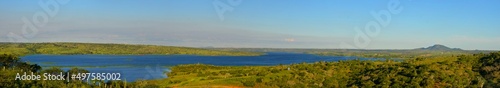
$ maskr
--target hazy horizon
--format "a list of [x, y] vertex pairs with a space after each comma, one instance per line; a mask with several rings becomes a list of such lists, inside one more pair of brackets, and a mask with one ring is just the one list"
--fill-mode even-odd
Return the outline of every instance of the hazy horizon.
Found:
[[[109, 1], [99, 0], [67, 0], [70, 2], [59, 2], [64, 0], [49, 1], [15, 0], [1, 0], [0, 5], [0, 42], [65, 42], [139, 44], [196, 47], [221, 47], [244, 48], [285, 48], [350, 49], [411, 49], [431, 46], [435, 44], [441, 44], [453, 48], [459, 48], [467, 50], [500, 50], [500, 34], [500, 25], [496, 22], [500, 20], [500, 1], [458, 1], [446, 0], [442, 1], [424, 0], [407, 0], [357, 1], [348, 0], [316, 1], [291, 0], [287, 1], [275, 0], [233, 0], [238, 2], [228, 2], [224, 0], [150, 0], [146, 1], [118, 0]], [[374, 21], [374, 27], [379, 26], [379, 32], [375, 33], [371, 30], [366, 31], [365, 26], [369, 24]], [[361, 37], [368, 38], [369, 42], [355, 43]], [[382, 16], [385, 11], [389, 12], [389, 17]], [[219, 9], [233, 9], [221, 13]], [[388, 22], [380, 22], [380, 18]]]

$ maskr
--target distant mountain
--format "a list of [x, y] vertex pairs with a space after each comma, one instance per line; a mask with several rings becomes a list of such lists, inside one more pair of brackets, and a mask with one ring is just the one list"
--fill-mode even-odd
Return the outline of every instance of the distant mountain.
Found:
[[438, 44], [435, 45], [431, 46], [430, 46], [426, 48], [418, 48], [414, 50], [431, 50], [446, 51], [459, 50], [463, 50], [459, 48], [450, 48], [446, 46]]

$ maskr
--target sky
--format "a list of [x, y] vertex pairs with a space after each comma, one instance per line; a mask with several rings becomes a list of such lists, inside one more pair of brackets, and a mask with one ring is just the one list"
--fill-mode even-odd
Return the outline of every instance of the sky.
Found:
[[409, 49], [425, 47], [436, 44], [440, 44], [455, 48], [460, 48], [470, 50], [500, 50], [500, 24], [500, 1], [496, 0], [370, 0], [251, 0], [0, 0], [0, 42], [69, 42], [102, 43], [147, 44], [158, 45], [196, 47], [222, 47], [245, 48], [287, 48], [368, 49]]

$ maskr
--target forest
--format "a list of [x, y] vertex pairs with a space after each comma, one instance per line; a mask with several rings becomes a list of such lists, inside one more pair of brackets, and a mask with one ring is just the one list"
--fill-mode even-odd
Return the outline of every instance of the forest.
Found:
[[335, 87], [367, 88], [374, 87], [457, 87], [496, 88], [500, 87], [500, 52], [491, 52], [493, 53], [468, 54], [453, 56], [430, 57], [409, 59], [402, 61], [393, 61], [389, 59], [384, 61], [372, 61], [352, 60], [333, 62], [327, 62], [321, 61], [313, 63], [299, 63], [288, 65], [266, 66], [218, 66], [203, 64], [190, 64], [171, 67], [171, 72], [167, 73], [168, 78], [156, 80], [139, 80], [134, 82], [116, 81], [88, 81], [90, 82], [73, 80], [68, 82], [64, 81], [28, 81], [14, 80], [15, 74], [22, 72], [48, 73], [71, 72], [88, 72], [84, 69], [74, 68], [65, 72], [59, 68], [42, 68], [36, 64], [32, 64], [20, 61], [16, 55], [4, 54], [0, 55], [0, 64], [2, 68], [0, 71], [0, 87], [4, 88], [19, 87], [95, 87], [99, 88], [110, 87], [138, 87], [143, 88], [186, 87], [245, 87], [268, 88], [289, 87], [300, 88], [309, 87], [311, 88], [324, 87], [330, 88]]
[[0, 54], [9, 54], [23, 56], [25, 55], [38, 54], [66, 55], [83, 54], [95, 54], [118, 55], [142, 55], [146, 54], [151, 55], [153, 54], [158, 55], [175, 55], [179, 54], [186, 55], [192, 55], [215, 56], [255, 56], [262, 55], [262, 53], [252, 52], [234, 52], [226, 51], [210, 50], [193, 48], [183, 47], [166, 46], [148, 45], [141, 45], [119, 44], [109, 44], [87, 43], [0, 43]]

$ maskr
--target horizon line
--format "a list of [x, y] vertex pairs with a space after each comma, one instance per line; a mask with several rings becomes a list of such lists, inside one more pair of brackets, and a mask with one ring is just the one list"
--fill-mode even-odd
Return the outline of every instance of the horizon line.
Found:
[[[161, 46], [180, 47], [196, 48], [207, 49], [221, 49], [225, 48], [232, 49], [270, 49], [306, 49], [325, 50], [413, 50], [422, 48], [426, 48], [424, 47], [415, 48], [399, 49], [390, 49], [384, 48], [386, 49], [381, 48], [373, 49], [364, 49], [346, 48], [306, 48], [296, 47], [292, 48], [276, 47], [236, 47], [222, 47], [204, 46], [200, 47], [182, 46], [165, 45], [159, 44], [154, 44], [136, 43], [121, 43], [103, 42], [6, 42], [0, 41], [0, 45], [2, 43], [41, 43], [73, 43], [92, 44], [115, 44], [134, 45], [146, 45]], [[465, 51], [500, 51], [500, 50], [492, 50], [476, 49], [470, 50], [470, 49], [452, 48], [450, 49], [459, 49]], [[434, 44], [437, 45], [443, 45], [441, 44]], [[444, 46], [446, 46], [445, 44]]]

